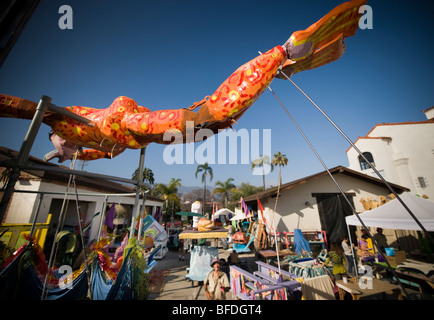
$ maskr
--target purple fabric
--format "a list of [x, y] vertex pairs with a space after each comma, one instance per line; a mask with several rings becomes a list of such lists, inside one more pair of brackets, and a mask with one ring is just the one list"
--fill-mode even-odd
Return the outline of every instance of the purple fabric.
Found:
[[108, 211], [106, 215], [104, 224], [108, 227], [112, 229], [113, 229], [113, 222], [115, 214], [115, 205], [114, 202]]

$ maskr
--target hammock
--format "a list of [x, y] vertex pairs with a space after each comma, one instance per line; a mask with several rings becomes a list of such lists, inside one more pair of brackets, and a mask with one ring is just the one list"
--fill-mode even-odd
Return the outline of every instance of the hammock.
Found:
[[[19, 300], [23, 299], [28, 300], [40, 300], [43, 289], [43, 283], [37, 274], [31, 262], [26, 260], [28, 259], [26, 252], [30, 249], [25, 249], [4, 269], [0, 272], [0, 299], [11, 300]], [[75, 300], [84, 298], [87, 294], [88, 286], [86, 274], [86, 270], [83, 270], [76, 279], [73, 280], [70, 287], [69, 286], [62, 288], [49, 288], [47, 294], [46, 300]]]
[[[31, 249], [26, 248], [10, 263], [0, 272], [0, 300], [40, 300], [43, 292], [43, 282], [36, 272], [35, 267], [30, 259], [31, 255]], [[138, 277], [137, 267], [133, 268], [133, 263], [130, 254], [133, 248], [129, 248], [124, 262], [114, 282], [108, 283], [102, 273], [101, 269], [96, 261], [93, 264], [91, 279], [91, 292], [93, 300], [127, 300], [136, 299], [135, 292], [135, 287], [138, 282]], [[47, 288], [43, 298], [46, 300], [78, 300], [87, 298], [89, 287], [85, 268], [79, 275], [74, 279], [70, 285], [63, 287]], [[157, 246], [147, 259], [148, 266], [144, 272], [149, 272], [155, 264], [152, 263], [153, 256], [162, 248]], [[58, 273], [57, 278], [63, 276]]]

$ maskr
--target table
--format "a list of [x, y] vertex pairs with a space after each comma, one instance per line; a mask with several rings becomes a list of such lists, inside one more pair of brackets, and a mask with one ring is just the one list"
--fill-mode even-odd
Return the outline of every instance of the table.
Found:
[[[257, 254], [259, 259], [263, 260], [261, 261], [269, 262], [270, 260], [277, 259], [277, 254], [275, 250], [259, 250]], [[279, 259], [281, 259], [287, 256], [292, 255], [297, 255], [296, 253], [290, 250], [279, 250]]]
[[[398, 280], [406, 284], [417, 287], [420, 293], [431, 292], [434, 288], [434, 275], [432, 275], [432, 272], [427, 272], [431, 269], [433, 269], [433, 264], [423, 262], [409, 259], [407, 261], [400, 264], [396, 267], [389, 268], [386, 263], [380, 262], [374, 262], [368, 263], [369, 265], [384, 268], [389, 274], [389, 276], [392, 276], [394, 272], [398, 278]], [[424, 274], [423, 271], [429, 275]]]
[[420, 294], [432, 292], [434, 288], [434, 278], [432, 277], [428, 277], [423, 274], [419, 274], [412, 272], [411, 272], [404, 270], [397, 269], [395, 271], [400, 281], [408, 284], [414, 286], [418, 287]]
[[210, 239], [223, 238], [227, 238], [228, 234], [228, 230], [222, 227], [218, 227], [216, 228], [215, 228], [211, 231], [198, 231], [197, 228], [186, 228], [183, 232], [179, 234], [179, 239]]
[[354, 300], [358, 300], [361, 298], [381, 293], [391, 292], [397, 296], [399, 300], [403, 299], [400, 286], [385, 282], [377, 279], [373, 279], [373, 284], [372, 289], [362, 289], [353, 279], [348, 279], [348, 283], [344, 283], [342, 279], [335, 282], [339, 290], [339, 296], [342, 301], [346, 292], [350, 293], [353, 299]]

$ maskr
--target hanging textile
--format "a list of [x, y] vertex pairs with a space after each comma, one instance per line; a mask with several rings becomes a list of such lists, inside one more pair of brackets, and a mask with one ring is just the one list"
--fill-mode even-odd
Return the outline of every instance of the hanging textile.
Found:
[[105, 224], [108, 228], [113, 229], [114, 227], [113, 222], [115, 214], [115, 204], [113, 203], [107, 213], [105, 219], [104, 226]]
[[102, 274], [100, 267], [96, 264], [95, 265], [93, 269], [91, 282], [92, 294], [92, 300], [106, 300], [108, 294], [112, 286], [112, 284], [111, 283], [107, 283]]
[[303, 250], [309, 253], [311, 252], [310, 246], [309, 243], [304, 237], [301, 230], [299, 229], [294, 229], [294, 241], [295, 253], [296, 251], [299, 255], [303, 254]]
[[[320, 217], [322, 228], [326, 233], [327, 238], [330, 243], [335, 242], [340, 243], [343, 235], [347, 235], [347, 226], [345, 221], [345, 217], [352, 214], [352, 209], [344, 198], [342, 194], [331, 193], [329, 194], [315, 194], [317, 200]], [[347, 196], [348, 200], [352, 203], [352, 196]]]

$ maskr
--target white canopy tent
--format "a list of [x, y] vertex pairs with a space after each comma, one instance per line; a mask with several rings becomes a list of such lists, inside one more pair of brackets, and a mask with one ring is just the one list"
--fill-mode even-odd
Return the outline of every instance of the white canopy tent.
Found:
[[[422, 230], [413, 218], [403, 206], [398, 199], [394, 199], [377, 208], [359, 214], [359, 216], [363, 222], [367, 227], [377, 227], [389, 229], [416, 230]], [[434, 202], [414, 195], [408, 192], [404, 192], [400, 197], [420, 223], [422, 224], [426, 231], [434, 231]], [[347, 225], [363, 226], [355, 215], [345, 217]]]
[[247, 218], [251, 216], [249, 215], [250, 216], [246, 216], [244, 212], [242, 210], [235, 208], [235, 214], [230, 220], [230, 221], [234, 221], [247, 219]]
[[235, 216], [235, 213], [232, 211], [226, 208], [222, 208], [215, 212], [213, 217], [216, 218], [222, 215], [227, 216], [225, 217], [229, 217], [229, 214], [231, 217]]

